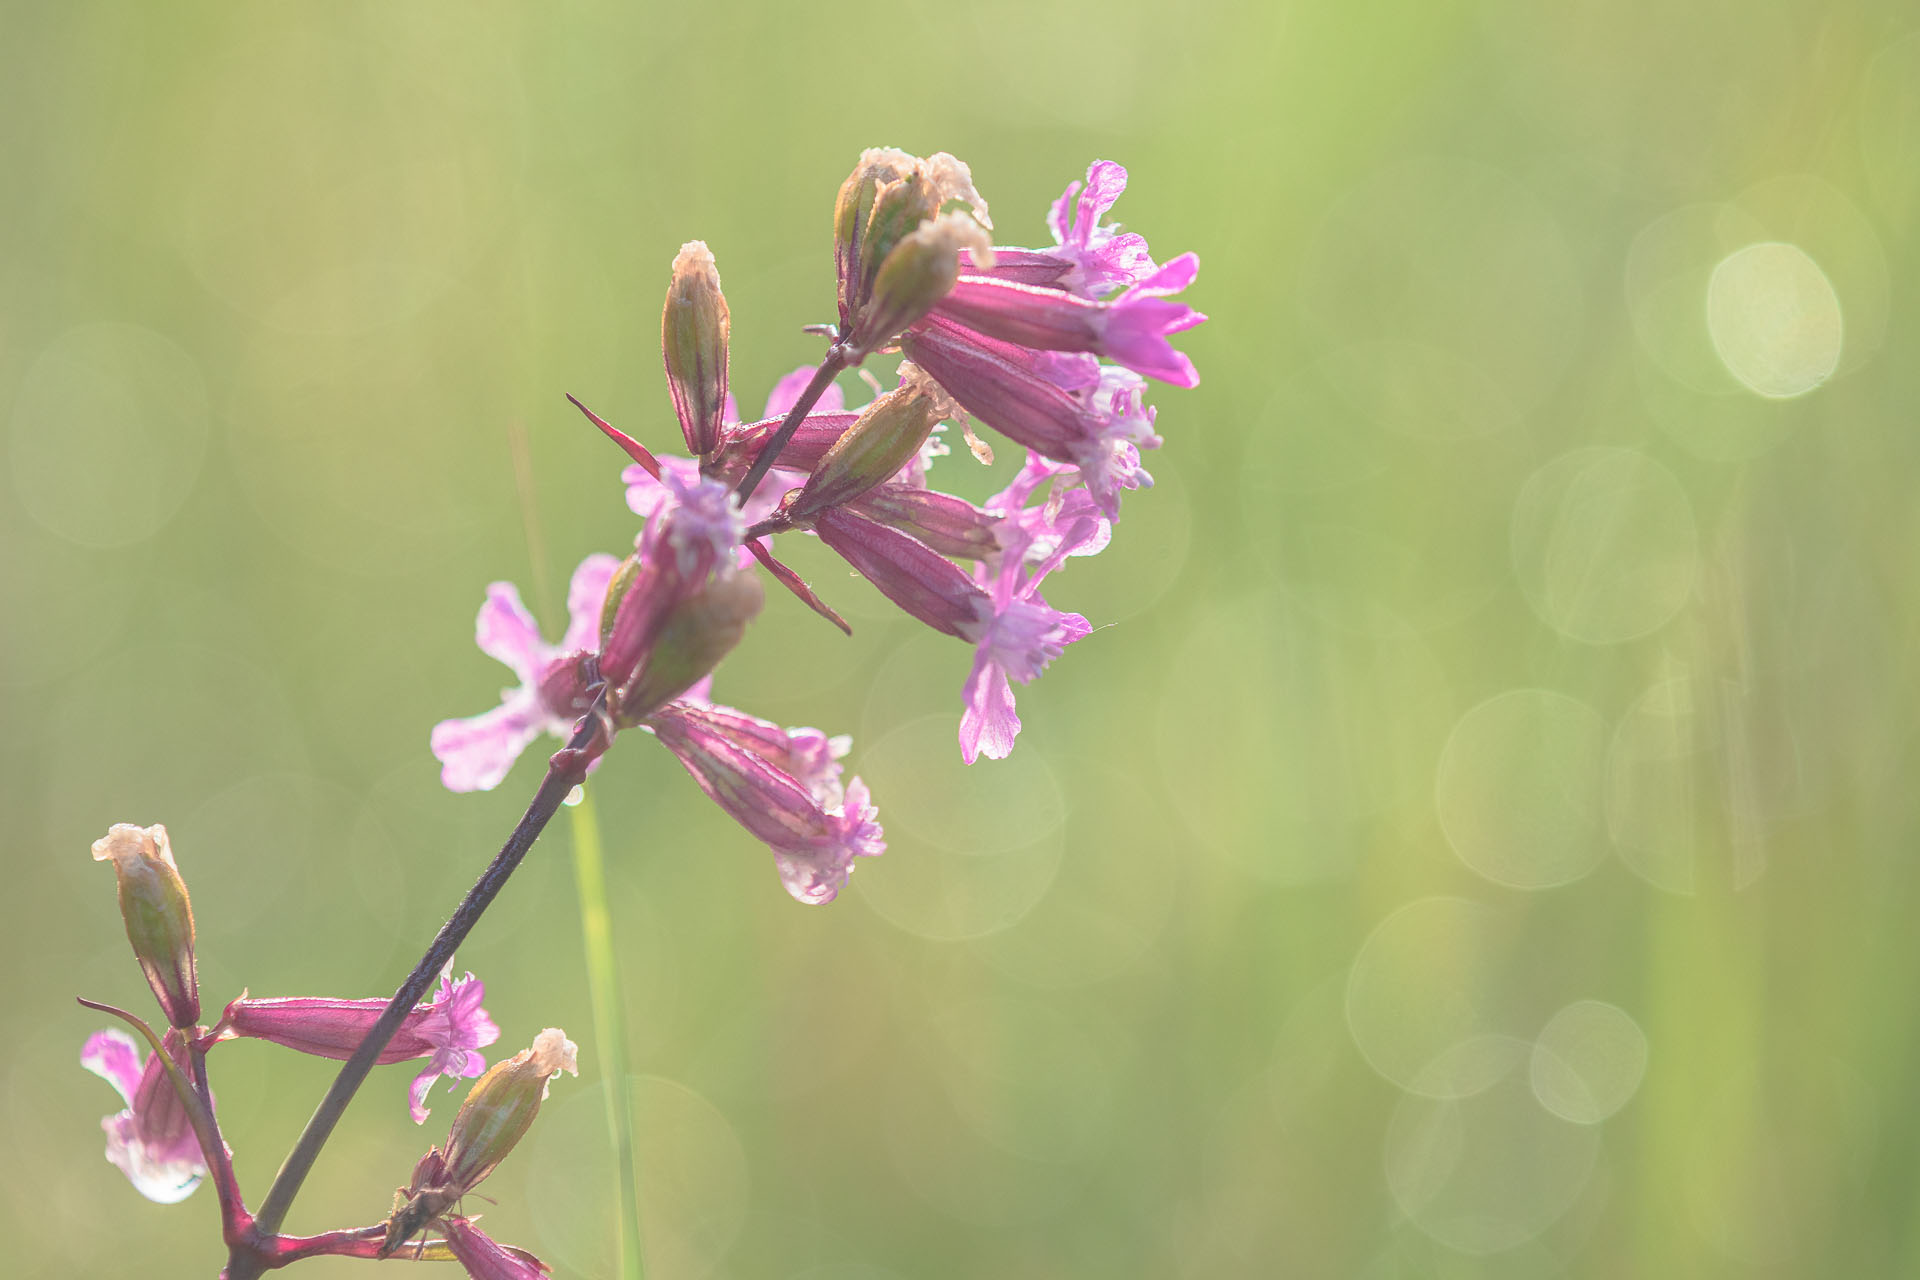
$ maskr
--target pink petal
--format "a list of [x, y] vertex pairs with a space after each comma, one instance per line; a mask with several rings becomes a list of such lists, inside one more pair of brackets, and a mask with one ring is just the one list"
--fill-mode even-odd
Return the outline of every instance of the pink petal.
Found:
[[597, 650], [601, 615], [610, 580], [620, 563], [615, 556], [600, 553], [587, 556], [573, 572], [568, 597], [569, 626], [561, 646], [562, 651]]
[[130, 1110], [103, 1118], [102, 1127], [107, 1136], [106, 1158], [126, 1176], [140, 1194], [155, 1203], [169, 1204], [181, 1202], [196, 1189], [207, 1171], [196, 1145], [191, 1156], [170, 1154], [142, 1140], [137, 1119]]
[[520, 753], [540, 735], [545, 723], [536, 692], [520, 690], [510, 693], [499, 707], [475, 717], [441, 721], [431, 731], [430, 744], [434, 756], [442, 762], [442, 784], [454, 792], [490, 790], [504, 780]]
[[971, 671], [963, 688], [964, 710], [958, 734], [964, 762], [971, 765], [981, 753], [992, 759], [1005, 759], [1010, 753], [1022, 723], [1016, 714], [1013, 693], [1006, 674], [983, 650], [977, 654]]
[[111, 1029], [97, 1032], [88, 1038], [83, 1048], [80, 1060], [82, 1066], [105, 1080], [117, 1090], [126, 1104], [131, 1107], [141, 1076], [141, 1057], [133, 1040], [125, 1033]]
[[[769, 396], [763, 416], [768, 418], [783, 417], [798, 400], [816, 372], [814, 366], [802, 366], [778, 380]], [[845, 405], [844, 394], [838, 384], [830, 384], [809, 413], [841, 412]]]
[[549, 654], [542, 640], [536, 623], [524, 606], [515, 585], [505, 582], [495, 582], [488, 587], [486, 600], [479, 612], [476, 622], [476, 641], [482, 652], [510, 667], [524, 684], [532, 682]]
[[1083, 239], [1095, 229], [1101, 216], [1108, 212], [1125, 190], [1128, 178], [1126, 169], [1116, 162], [1097, 160], [1088, 169], [1086, 190], [1079, 200], [1079, 214], [1085, 226], [1077, 228]]
[[425, 1106], [425, 1098], [431, 1087], [437, 1080], [441, 1073], [437, 1067], [430, 1065], [414, 1078], [409, 1089], [409, 1113], [415, 1124], [424, 1124], [431, 1111]]

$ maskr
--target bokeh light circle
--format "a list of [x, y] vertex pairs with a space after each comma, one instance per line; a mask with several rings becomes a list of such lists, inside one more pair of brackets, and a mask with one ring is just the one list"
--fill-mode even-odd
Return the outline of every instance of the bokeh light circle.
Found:
[[1472, 1096], [1444, 1099], [1411, 1096], [1400, 1101], [1384, 1140], [1386, 1180], [1397, 1207], [1426, 1235], [1465, 1254], [1490, 1254], [1516, 1248], [1541, 1234], [1573, 1206], [1590, 1179], [1600, 1155], [1599, 1130], [1593, 1126], [1568, 1123], [1539, 1106], [1526, 1081], [1526, 1044], [1507, 1038], [1511, 1056], [1503, 1075]]
[[1576, 881], [1596, 867], [1606, 853], [1601, 800], [1605, 766], [1607, 728], [1597, 710], [1575, 699], [1550, 690], [1529, 688], [1505, 691], [1469, 710], [1456, 725], [1441, 756], [1435, 784], [1436, 807], [1443, 831], [1463, 863], [1492, 882], [1519, 889], [1543, 889]]
[[1452, 713], [1446, 677], [1425, 640], [1407, 629], [1348, 637], [1269, 591], [1216, 606], [1197, 617], [1167, 672], [1155, 738], [1167, 787], [1193, 835], [1232, 865], [1271, 882], [1298, 883], [1342, 875], [1358, 854], [1360, 829], [1429, 785], [1431, 764]]
[[1826, 381], [1840, 365], [1844, 327], [1839, 297], [1819, 265], [1795, 244], [1764, 241], [1741, 249], [1723, 259], [1711, 274], [1706, 299], [1708, 326], [1716, 352], [1736, 379], [1754, 393], [1769, 399], [1789, 399], [1808, 393]]
[[1463, 1097], [1485, 1088], [1512, 1069], [1511, 1037], [1499, 1034], [1497, 1012], [1490, 1004], [1510, 942], [1508, 920], [1490, 905], [1454, 897], [1428, 897], [1404, 905], [1381, 922], [1362, 944], [1348, 975], [1345, 1015], [1353, 1040], [1366, 1061], [1384, 1077], [1409, 1092], [1433, 1098]]
[[1704, 792], [1709, 785], [1706, 766], [1714, 759], [1720, 740], [1714, 717], [1695, 703], [1702, 693], [1691, 677], [1678, 676], [1658, 682], [1634, 701], [1615, 727], [1608, 755], [1605, 805], [1609, 830], [1618, 855], [1629, 868], [1653, 885], [1683, 895], [1694, 892], [1703, 818], [1717, 808], [1717, 798]]
[[1434, 156], [1409, 160], [1374, 174], [1330, 209], [1305, 268], [1301, 291], [1303, 309], [1326, 336], [1326, 375], [1344, 398], [1369, 419], [1413, 437], [1459, 439], [1514, 427], [1557, 383], [1582, 324], [1581, 282], [1559, 226], [1544, 205], [1524, 185], [1496, 169], [1459, 158]]
[[1668, 622], [1687, 602], [1698, 574], [1698, 537], [1692, 505], [1674, 473], [1641, 452], [1614, 448], [1584, 448], [1567, 453], [1540, 467], [1520, 490], [1510, 523], [1513, 564], [1524, 594], [1542, 620], [1565, 636], [1590, 644], [1616, 644], [1650, 633]]
[[1529, 1076], [1532, 1091], [1542, 1106], [1562, 1119], [1578, 1124], [1598, 1124], [1623, 1108], [1639, 1087], [1647, 1067], [1649, 1052], [1647, 1038], [1635, 1020], [1618, 1006], [1595, 1000], [1580, 1000], [1559, 1009], [1542, 1029], [1530, 1055]]
[[43, 526], [80, 546], [120, 549], [143, 541], [159, 531], [184, 504], [202, 467], [208, 433], [208, 392], [199, 364], [175, 342], [150, 329], [133, 324], [99, 323], [68, 329], [44, 348], [23, 376], [13, 408], [8, 458], [14, 491], [24, 511]]
[[857, 770], [873, 790], [887, 834], [888, 852], [879, 862], [857, 868], [851, 883], [858, 896], [893, 925], [921, 937], [948, 941], [982, 936], [1016, 923], [1047, 893], [1058, 869], [1064, 845], [1065, 795], [1039, 747], [1023, 741], [1013, 761], [962, 765], [955, 736], [955, 715], [925, 716], [904, 724], [866, 747], [857, 759]]

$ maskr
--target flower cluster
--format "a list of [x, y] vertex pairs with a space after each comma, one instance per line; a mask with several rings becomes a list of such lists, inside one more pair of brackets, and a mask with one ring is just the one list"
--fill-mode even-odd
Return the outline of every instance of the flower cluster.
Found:
[[[842, 788], [838, 758], [791, 745], [826, 740], [814, 730], [787, 730], [707, 700], [705, 677], [736, 642], [759, 597], [739, 584], [758, 564], [815, 610], [844, 627], [837, 613], [772, 553], [772, 534], [812, 533], [912, 617], [973, 647], [958, 736], [964, 760], [1006, 757], [1020, 728], [1011, 685], [1029, 682], [1092, 627], [1080, 614], [1053, 609], [1039, 589], [1066, 560], [1106, 548], [1123, 492], [1152, 485], [1140, 454], [1161, 444], [1144, 397], [1147, 377], [1189, 388], [1198, 382], [1192, 363], [1168, 339], [1206, 318], [1174, 298], [1198, 272], [1192, 253], [1156, 264], [1143, 237], [1102, 221], [1127, 185], [1123, 167], [1099, 160], [1049, 210], [1052, 247], [994, 246], [987, 206], [960, 160], [879, 149], [866, 152], [841, 189], [834, 216], [839, 320], [826, 360], [780, 379], [759, 419], [741, 422], [729, 384], [730, 318], [714, 257], [703, 242], [689, 242], [674, 261], [661, 327], [669, 395], [689, 457], [658, 455], [588, 412], [633, 460], [622, 474], [629, 508], [646, 522], [626, 563], [592, 555], [575, 572], [566, 640], [553, 649], [541, 643], [510, 584], [494, 583], [480, 614], [481, 646], [522, 678], [496, 711], [436, 726], [431, 741], [450, 789], [490, 788], [540, 729], [567, 736], [597, 678], [612, 728], [641, 727], [670, 749], [709, 796], [772, 850], [784, 884], [800, 902], [827, 902], [844, 885], [855, 857], [879, 854], [885, 843], [866, 789], [857, 778]], [[1012, 483], [981, 506], [927, 485], [941, 423], [978, 420], [1024, 448], [1027, 460]], [[902, 354], [897, 386], [850, 410], [833, 376], [879, 352]], [[598, 623], [603, 641], [596, 662], [578, 643]], [[512, 647], [488, 639], [511, 629]], [[511, 627], [491, 618], [510, 607]]]
[[[472, 973], [455, 980], [450, 957], [567, 795], [627, 730], [657, 740], [723, 811], [769, 848], [786, 891], [808, 905], [835, 899], [857, 863], [886, 849], [875, 804], [861, 778], [843, 776], [850, 740], [811, 728], [790, 728], [713, 701], [714, 674], [763, 607], [762, 573], [844, 631], [846, 621], [773, 551], [779, 534], [815, 536], [910, 617], [971, 647], [958, 733], [964, 761], [1008, 756], [1021, 726], [1012, 694], [1092, 630], [1086, 617], [1052, 607], [1040, 589], [1067, 561], [1108, 547], [1124, 493], [1152, 486], [1141, 455], [1160, 446], [1145, 380], [1195, 386], [1194, 365], [1169, 340], [1205, 318], [1175, 298], [1197, 275], [1192, 253], [1156, 263], [1144, 238], [1102, 221], [1127, 185], [1121, 166], [1098, 160], [1050, 209], [1050, 247], [996, 246], [987, 205], [962, 161], [868, 150], [838, 191], [833, 220], [837, 316], [823, 360], [779, 380], [758, 420], [740, 421], [730, 383], [730, 314], [712, 252], [694, 240], [674, 260], [661, 320], [662, 364], [686, 456], [659, 455], [574, 402], [631, 460], [620, 475], [628, 508], [642, 520], [629, 555], [589, 555], [571, 576], [566, 633], [550, 646], [511, 583], [491, 584], [476, 621], [476, 643], [517, 678], [493, 710], [435, 725], [429, 743], [451, 791], [492, 789], [543, 733], [566, 739], [520, 825], [392, 1000], [238, 996], [202, 1026], [192, 907], [164, 828], [116, 825], [92, 852], [114, 866], [128, 941], [166, 1021], [160, 1033], [132, 1014], [101, 1004], [147, 1040], [105, 1030], [87, 1040], [81, 1062], [117, 1089], [126, 1107], [104, 1120], [108, 1158], [151, 1200], [180, 1201], [206, 1179], [215, 1186], [235, 1280], [315, 1256], [452, 1258], [473, 1277], [533, 1280], [547, 1269], [528, 1253], [490, 1240], [461, 1205], [531, 1127], [554, 1075], [575, 1071], [576, 1046], [554, 1027], [491, 1069], [479, 1052], [500, 1037]], [[277, 1232], [288, 1202], [352, 1092], [371, 1065], [425, 1060], [407, 1096], [415, 1124], [437, 1079], [475, 1079], [443, 1144], [422, 1156], [381, 1222], [299, 1238]], [[211, 1049], [245, 1038], [347, 1063], [254, 1218], [241, 1195], [205, 1068]], [[943, 424], [956, 424], [976, 456], [992, 460], [976, 420], [1023, 450], [1014, 479], [982, 505], [929, 486]], [[850, 409], [835, 378], [886, 354], [900, 356], [889, 387], [863, 370], [873, 398]]]
[[[258, 998], [245, 993], [228, 1003], [212, 1027], [197, 1025], [200, 1005], [192, 906], [165, 827], [118, 824], [93, 845], [93, 857], [114, 864], [120, 908], [135, 954], [170, 1025], [158, 1037], [135, 1016], [103, 1005], [140, 1031], [154, 1048], [144, 1056], [134, 1038], [115, 1028], [89, 1036], [81, 1052], [81, 1065], [112, 1084], [126, 1106], [103, 1119], [107, 1158], [150, 1200], [172, 1204], [189, 1196], [211, 1173], [217, 1181], [230, 1233], [243, 1233], [249, 1221], [233, 1177], [230, 1154], [219, 1134], [214, 1095], [203, 1083], [208, 1050], [227, 1041], [252, 1038], [323, 1058], [346, 1060], [366, 1040], [390, 1002], [386, 999]], [[425, 1059], [409, 1091], [409, 1113], [416, 1124], [427, 1120], [426, 1093], [436, 1080], [482, 1077], [455, 1120], [454, 1134], [475, 1128], [484, 1087], [512, 1064], [525, 1064], [528, 1052], [488, 1070], [480, 1050], [498, 1040], [499, 1030], [482, 1005], [486, 988], [471, 972], [455, 980], [450, 965], [442, 971], [437, 992], [405, 1013], [375, 1062], [385, 1064]], [[321, 1252], [375, 1257], [370, 1241], [391, 1239], [391, 1224], [297, 1241], [280, 1237], [255, 1242], [263, 1256], [287, 1259]], [[493, 1135], [494, 1153], [484, 1167], [467, 1168], [457, 1183], [463, 1192], [486, 1175], [511, 1143]], [[572, 1070], [572, 1044], [547, 1038], [545, 1063]], [[463, 1247], [478, 1254], [502, 1249], [466, 1223]], [[503, 652], [514, 645], [506, 625], [490, 633]]]

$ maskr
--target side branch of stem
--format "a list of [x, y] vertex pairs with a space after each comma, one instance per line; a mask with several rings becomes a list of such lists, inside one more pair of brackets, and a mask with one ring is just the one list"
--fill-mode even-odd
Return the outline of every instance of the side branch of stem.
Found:
[[[254, 1239], [276, 1235], [293, 1200], [347, 1105], [399, 1027], [508, 881], [573, 787], [583, 781], [589, 761], [605, 746], [603, 700], [597, 700], [565, 748], [554, 754], [538, 791], [505, 844], [449, 918], [351, 1058], [344, 1063], [273, 1182], [253, 1222]], [[232, 1248], [226, 1280], [255, 1280], [263, 1272], [256, 1250], [244, 1247]]]

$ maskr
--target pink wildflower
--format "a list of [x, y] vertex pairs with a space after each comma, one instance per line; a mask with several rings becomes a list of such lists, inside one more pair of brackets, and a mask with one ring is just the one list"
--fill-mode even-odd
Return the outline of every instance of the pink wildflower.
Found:
[[1085, 184], [1075, 179], [1050, 209], [1046, 220], [1056, 242], [1056, 248], [1031, 250], [995, 246], [995, 266], [984, 269], [963, 258], [964, 272], [1033, 285], [1062, 289], [1077, 296], [1097, 300], [1115, 291], [1134, 285], [1157, 270], [1143, 236], [1121, 232], [1117, 224], [1101, 224], [1099, 218], [1109, 211], [1127, 186], [1127, 171], [1116, 162], [1097, 160], [1088, 168]]
[[521, 752], [544, 732], [565, 739], [588, 704], [580, 659], [597, 648], [601, 608], [618, 561], [611, 555], [588, 556], [573, 573], [568, 596], [569, 626], [559, 646], [547, 646], [512, 583], [491, 583], [476, 622], [476, 642], [483, 652], [513, 669], [521, 685], [503, 692], [501, 706], [479, 716], [441, 721], [432, 731], [429, 745], [443, 766], [442, 783], [451, 791], [490, 790], [504, 779]]
[[1112, 527], [1092, 496], [1077, 487], [1045, 496], [1038, 506], [1027, 505], [1045, 483], [1072, 471], [1030, 454], [1025, 466], [1008, 489], [989, 501], [988, 508], [1007, 512], [998, 532], [1004, 553], [975, 570], [990, 602], [967, 637], [977, 645], [974, 663], [963, 688], [964, 708], [959, 735], [963, 758], [972, 764], [981, 753], [995, 760], [1009, 755], [1020, 727], [1010, 682], [1030, 683], [1068, 645], [1086, 636], [1092, 630], [1084, 616], [1053, 610], [1038, 593], [1039, 583], [1070, 556], [1092, 554], [1105, 547]]
[[[89, 1037], [82, 1050], [81, 1064], [116, 1088], [127, 1108], [102, 1120], [107, 1137], [106, 1158], [124, 1173], [141, 1194], [158, 1203], [176, 1203], [192, 1193], [207, 1173], [204, 1157], [185, 1110], [157, 1053], [143, 1059], [130, 1035], [117, 1030], [104, 1030]], [[188, 1058], [178, 1033], [169, 1031], [163, 1041], [178, 1064], [184, 1066]]]
[[783, 885], [801, 903], [818, 904], [834, 899], [850, 875], [855, 857], [880, 855], [886, 846], [867, 787], [856, 777], [842, 789], [838, 759], [846, 750], [846, 739], [830, 739], [815, 729], [787, 730], [730, 708], [675, 702], [657, 711], [648, 724], [712, 800], [773, 851]]
[[[388, 1064], [425, 1057], [429, 1060], [409, 1090], [409, 1112], [415, 1123], [424, 1123], [429, 1113], [424, 1097], [436, 1079], [444, 1074], [452, 1080], [475, 1077], [485, 1069], [485, 1059], [477, 1050], [498, 1040], [499, 1029], [481, 1005], [486, 987], [470, 972], [452, 981], [451, 966], [441, 974], [439, 989], [431, 999], [416, 1006], [375, 1061]], [[260, 1038], [311, 1055], [340, 1060], [350, 1058], [386, 1007], [386, 999], [277, 998], [257, 999], [243, 996], [228, 1005], [219, 1024], [222, 1037]]]
[[1095, 352], [1136, 371], [1185, 388], [1197, 385], [1199, 378], [1190, 359], [1172, 347], [1167, 337], [1203, 322], [1206, 317], [1187, 305], [1171, 301], [1168, 296], [1185, 290], [1197, 276], [1198, 256], [1188, 253], [1174, 259], [1110, 301], [1097, 301], [1043, 287], [980, 276], [963, 276], [935, 307], [936, 312], [991, 337], [1042, 350]]

